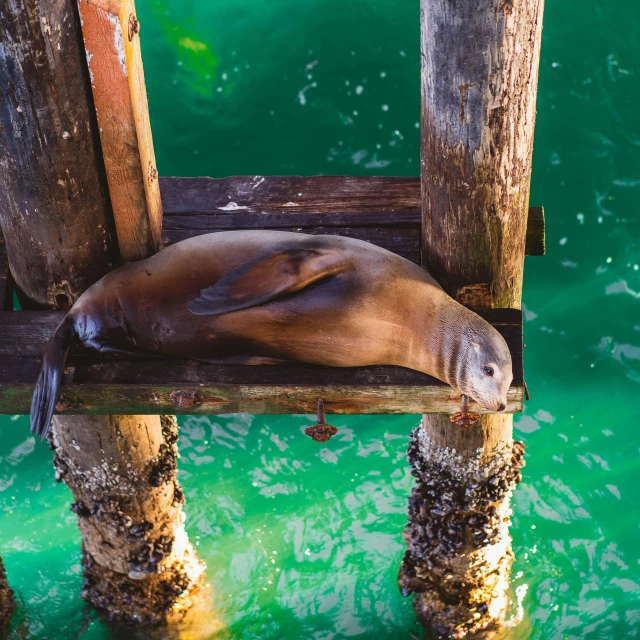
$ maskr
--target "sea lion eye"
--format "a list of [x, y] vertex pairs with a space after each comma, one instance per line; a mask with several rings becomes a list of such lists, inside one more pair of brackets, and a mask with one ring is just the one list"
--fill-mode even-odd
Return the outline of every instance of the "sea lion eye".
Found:
[[484, 367], [483, 368], [483, 373], [488, 376], [492, 376], [494, 375], [494, 371], [493, 368], [486, 366]]

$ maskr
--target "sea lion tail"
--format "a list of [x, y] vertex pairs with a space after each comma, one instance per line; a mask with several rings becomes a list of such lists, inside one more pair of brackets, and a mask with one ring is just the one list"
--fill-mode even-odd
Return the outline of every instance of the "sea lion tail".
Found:
[[34, 389], [30, 413], [31, 427], [31, 433], [39, 436], [43, 441], [48, 432], [56, 402], [63, 368], [73, 339], [75, 335], [75, 327], [72, 319], [67, 315], [58, 326], [46, 346], [43, 355], [41, 366]]

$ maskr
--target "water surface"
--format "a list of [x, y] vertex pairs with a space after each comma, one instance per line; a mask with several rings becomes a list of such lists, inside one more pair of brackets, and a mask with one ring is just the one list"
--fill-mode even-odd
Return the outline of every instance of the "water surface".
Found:
[[[531, 203], [546, 206], [548, 257], [527, 259], [525, 274], [526, 374], [533, 398], [516, 421], [516, 435], [527, 443], [527, 467], [513, 502], [514, 581], [525, 620], [505, 634], [507, 638], [617, 640], [637, 637], [640, 632], [638, 533], [640, 342], [640, 109], [640, 7], [635, 0], [550, 0], [546, 6]], [[137, 1], [158, 167], [162, 175], [302, 174], [417, 175], [419, 168], [419, 21], [417, 0], [270, 0], [141, 0]], [[214, 600], [213, 638], [251, 639], [410, 638], [419, 635], [409, 601], [400, 596], [395, 580], [403, 549], [400, 535], [412, 481], [405, 458], [407, 437], [418, 416], [335, 417], [341, 435], [321, 446], [302, 435], [311, 418], [270, 415], [182, 418], [180, 478], [187, 494], [187, 528], [206, 563]], [[68, 490], [54, 482], [49, 451], [29, 437], [26, 417], [2, 417], [0, 451], [0, 548], [19, 601], [15, 638], [75, 638], [99, 640], [113, 637], [82, 603], [78, 536]]]

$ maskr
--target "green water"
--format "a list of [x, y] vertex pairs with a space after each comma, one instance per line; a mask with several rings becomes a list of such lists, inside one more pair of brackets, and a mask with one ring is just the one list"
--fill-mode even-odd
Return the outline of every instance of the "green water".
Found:
[[[532, 399], [516, 422], [516, 435], [527, 443], [526, 475], [514, 498], [514, 584], [521, 596], [525, 620], [506, 634], [508, 638], [619, 640], [640, 635], [638, 532], [640, 341], [640, 221], [637, 202], [640, 191], [640, 7], [637, 0], [551, 0], [546, 8], [531, 203], [545, 205], [548, 225], [548, 257], [527, 259], [525, 276], [526, 368]], [[317, 174], [417, 175], [419, 158], [419, 32], [417, 0], [217, 0], [137, 0], [158, 166], [162, 175]], [[187, 495], [187, 528], [207, 564], [221, 638], [248, 639], [412, 638], [419, 634], [409, 602], [401, 597], [394, 581], [403, 550], [400, 534], [412, 481], [404, 458], [408, 434], [418, 417], [339, 417], [340, 436], [321, 447], [301, 434], [309, 417], [227, 416], [182, 419], [180, 478]], [[26, 417], [0, 418], [0, 548], [19, 601], [14, 638], [76, 638], [96, 640], [112, 637], [80, 600], [79, 539], [67, 489], [54, 483], [49, 451], [29, 437]]]

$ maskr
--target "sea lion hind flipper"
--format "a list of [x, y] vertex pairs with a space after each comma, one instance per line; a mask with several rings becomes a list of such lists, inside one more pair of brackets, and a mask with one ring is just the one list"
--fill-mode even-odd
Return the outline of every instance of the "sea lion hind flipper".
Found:
[[213, 285], [201, 291], [201, 295], [187, 304], [188, 310], [197, 315], [216, 315], [253, 307], [301, 290], [310, 285], [353, 268], [352, 259], [340, 251], [329, 248], [294, 248], [268, 254], [225, 275]]
[[42, 441], [46, 436], [50, 425], [58, 394], [62, 372], [71, 343], [75, 335], [75, 330], [73, 322], [67, 315], [58, 326], [46, 346], [43, 356], [41, 366], [35, 386], [30, 411], [31, 433], [37, 435]]

